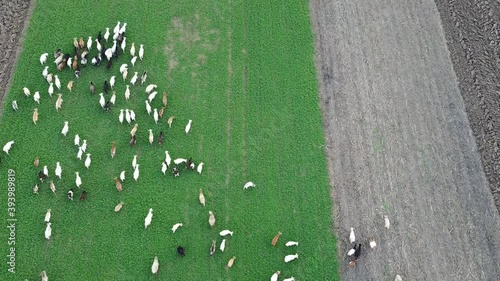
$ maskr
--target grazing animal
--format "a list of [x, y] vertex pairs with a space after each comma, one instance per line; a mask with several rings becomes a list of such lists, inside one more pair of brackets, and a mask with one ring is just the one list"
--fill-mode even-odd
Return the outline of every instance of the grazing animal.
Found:
[[155, 124], [157, 124], [159, 119], [159, 117], [158, 113], [157, 108], [154, 108], [153, 119], [154, 117]]
[[135, 85], [136, 82], [138, 78], [138, 72], [134, 72], [134, 76], [131, 78], [130, 83], [130, 84]]
[[34, 101], [38, 103], [39, 105], [40, 103], [40, 95], [38, 91], [36, 91], [33, 96]]
[[143, 44], [140, 44], [139, 53], [138, 52], [139, 56], [139, 58], [142, 62], [144, 53], [144, 48]]
[[174, 116], [170, 116], [167, 122], [169, 126], [170, 129], [172, 124], [174, 118], [176, 118]]
[[372, 238], [369, 243], [369, 244], [372, 249], [376, 247], [378, 245], [376, 243]]
[[78, 61], [78, 57], [76, 56], [75, 56], [72, 63], [72, 68], [75, 72], [76, 75], [76, 71], [80, 70], [79, 69]]
[[165, 162], [162, 162], [162, 169], [161, 169], [163, 174], [165, 175], [168, 167]]
[[135, 43], [133, 42], [130, 48], [130, 54], [133, 58], [135, 55]]
[[87, 156], [85, 162], [85, 164], [84, 162], [86, 168], [89, 169], [91, 164], [91, 157], [90, 159], [91, 154], [87, 153], [86, 156]]
[[77, 159], [82, 160], [82, 158], [83, 152], [82, 147], [79, 147], [77, 154]]
[[151, 107], [148, 101], [149, 100], [145, 100], [146, 108], [148, 115], [150, 115], [152, 110], [151, 111]]
[[87, 140], [84, 139], [81, 147], [82, 151], [85, 152], [86, 150], [87, 144]]
[[118, 21], [116, 26], [115, 27], [113, 31], [114, 34], [119, 33], [120, 27], [120, 21]]
[[85, 43], [82, 37], [80, 37], [79, 42], [78, 44], [80, 49], [83, 49], [85, 47]]
[[298, 254], [293, 254], [295, 255], [289, 255], [285, 256], [284, 260], [285, 262], [286, 263], [287, 263], [296, 259], [298, 259]]
[[192, 157], [191, 157], [187, 160], [186, 165], [186, 169], [193, 170], [195, 165], [192, 160]]
[[278, 232], [272, 240], [272, 246], [274, 247], [277, 243], [279, 239], [282, 234], [281, 232]]
[[185, 132], [187, 135], [189, 131], [190, 131], [192, 120], [189, 120], [185, 128]]
[[252, 182], [248, 182], [244, 185], [243, 189], [247, 189], [251, 187], [255, 187], [256, 185]]
[[34, 194], [38, 194], [38, 190], [39, 188], [37, 184], [35, 184], [33, 188], [33, 190]]
[[24, 87], [23, 90], [24, 94], [28, 97], [30, 96], [30, 90], [26, 87]]
[[52, 81], [49, 85], [48, 92], [50, 97], [52, 97], [52, 95], [54, 92], [53, 84]]
[[139, 164], [136, 164], [135, 171], [134, 169], [133, 176], [134, 180], [137, 181], [139, 177]]
[[201, 176], [202, 172], [202, 171], [204, 163], [202, 162], [201, 162], [198, 164], [197, 171]]
[[137, 59], [137, 56], [133, 56], [131, 60], [132, 67], [133, 66], [135, 66], [135, 63]]
[[116, 153], [116, 144], [113, 140], [112, 144], [110, 154], [111, 152], [111, 156], [113, 159]]
[[75, 183], [78, 188], [80, 188], [81, 184], [82, 184], [82, 180], [81, 179], [78, 171], [76, 171], [75, 174], [76, 176]]
[[131, 130], [130, 133], [131, 136], [135, 136], [136, 135], [137, 127], [138, 129], [138, 125], [137, 122]]
[[73, 201], [73, 197], [74, 193], [72, 189], [70, 189], [67, 194], [69, 200]]
[[45, 66], [44, 71], [43, 69], [42, 73], [43, 76], [46, 80], [48, 76], [48, 68], [50, 67], [46, 66]]
[[36, 122], [38, 121], [38, 108], [35, 108], [33, 111], [33, 124], [34, 122], [36, 126]]
[[177, 249], [178, 254], [182, 256], [185, 256], [185, 248], [181, 246], [178, 246]]
[[122, 109], [120, 109], [119, 117], [119, 121], [122, 125], [124, 118], [124, 110]]
[[35, 158], [33, 163], [35, 167], [38, 167], [39, 165], [39, 157], [37, 157]]
[[295, 241], [289, 241], [284, 245], [288, 247], [294, 246], [298, 246], [299, 243]]
[[131, 121], [135, 121], [135, 112], [132, 110], [130, 110], [130, 117]]
[[58, 77], [58, 75], [54, 75], [54, 80], [55, 84], [59, 91], [61, 88], [61, 83]]
[[12, 101], [12, 107], [14, 111], [17, 111], [18, 109], [18, 105], [16, 100]]
[[395, 281], [402, 281], [402, 277], [398, 274], [398, 276], [397, 274], [394, 280]]
[[165, 161], [168, 166], [170, 166], [171, 162], [171, 158], [169, 152], [167, 151], [165, 151]]
[[356, 242], [355, 241], [355, 238], [354, 229], [355, 228], [351, 227], [350, 230], [349, 242], [352, 243]]
[[150, 208], [148, 213], [146, 217], [145, 216], [145, 221], [144, 226], [145, 224], [145, 229], [150, 225], [152, 220], [153, 214], [153, 210], [154, 209]]
[[38, 176], [39, 179], [42, 183], [47, 177], [48, 176], [44, 174], [43, 171], [39, 171]]
[[178, 177], [180, 175], [179, 172], [178, 168], [176, 167], [174, 167], [172, 171], [173, 171], [174, 177]]
[[60, 162], [56, 162], [55, 175], [58, 177], [60, 178], [58, 179], [62, 179], [62, 169], [60, 165]]
[[124, 203], [122, 200], [118, 205], [115, 206], [114, 210], [115, 212], [119, 212], [121, 209]]
[[227, 268], [231, 268], [233, 265], [236, 258], [236, 256], [233, 256], [228, 262], [227, 266], [229, 267]]
[[50, 222], [51, 214], [51, 209], [49, 208], [46, 213], [44, 220], [46, 223]]
[[163, 96], [162, 101], [164, 107], [168, 106], [167, 105], [167, 93], [165, 92], [163, 92]]
[[40, 57], [40, 62], [42, 65], [46, 63], [48, 55], [48, 53], [43, 53]]
[[106, 94], [107, 94], [109, 89], [110, 85], [107, 80], [105, 80], [103, 85], [103, 89]]
[[146, 93], [148, 94], [152, 93], [150, 92], [152, 91], [158, 86], [155, 84], [149, 84], [146, 88]]
[[116, 93], [117, 92], [113, 91], [112, 95], [109, 101], [111, 104], [115, 105], [116, 97]]
[[118, 180], [119, 179], [115, 177], [114, 179], [115, 181], [115, 186], [118, 191], [122, 191], [122, 186], [121, 182]]
[[154, 140], [154, 136], [152, 132], [152, 129], [147, 130], [149, 131], [149, 140], [150, 144], [152, 144]]
[[292, 275], [292, 277], [284, 279], [282, 280], [285, 281], [295, 281], [295, 279]]
[[141, 76], [141, 85], [142, 85], [146, 82], [147, 76], [147, 71], [144, 71], [142, 75]]
[[95, 94], [95, 86], [92, 81], [91, 83], [90, 81], [90, 92], [93, 94]]
[[136, 142], [136, 136], [135, 135], [131, 137], [130, 142], [129, 141], [130, 146], [135, 146]]
[[201, 188], [200, 187], [199, 196], [199, 200], [202, 205], [205, 206], [205, 197]]
[[48, 177], [48, 169], [46, 165], [43, 167], [43, 171], [44, 175]]
[[226, 239], [223, 239], [220, 245], [220, 247], [219, 247], [222, 252], [224, 252]]
[[174, 234], [178, 228], [183, 226], [183, 224], [181, 223], [177, 223], [173, 225], [172, 230]]
[[156, 97], [157, 93], [157, 91], [153, 91], [153, 92], [149, 94], [148, 99], [150, 103], [151, 103], [154, 98]]
[[50, 188], [53, 193], [55, 194], [56, 188], [55, 189], [55, 185], [52, 180], [49, 185]]
[[42, 281], [48, 281], [48, 277], [46, 273], [46, 271], [42, 271], [41, 275], [42, 277]]
[[87, 197], [87, 192], [86, 191], [82, 191], [81, 196], [80, 194], [80, 199], [81, 201], [85, 201]]
[[106, 103], [105, 99], [103, 95], [103, 93], [98, 94], [100, 95], [100, 99], [99, 102], [102, 108], [104, 109], [105, 103]]
[[65, 121], [61, 133], [66, 137], [67, 134], [69, 130], [69, 122], [67, 121]]
[[111, 89], [114, 89], [115, 82], [116, 76], [111, 76], [110, 80], [109, 81], [109, 87], [111, 87]]
[[211, 227], [212, 229], [215, 225], [216, 220], [214, 215], [212, 211], [209, 211], [209, 221], [208, 219], [209, 224]]
[[187, 159], [182, 158], [178, 158], [174, 160], [174, 164], [176, 165], [180, 165], [179, 164], [187, 162]]
[[128, 70], [126, 68], [122, 73], [122, 78], [124, 82], [127, 78], [128, 74]]
[[[49, 221], [46, 226], [46, 229], [44, 235], [45, 233], [45, 239], [49, 240], [51, 239], [51, 235], [52, 231], [51, 224]], [[43, 276], [42, 277], [43, 279]]]
[[216, 241], [214, 240], [212, 240], [212, 242], [209, 253], [210, 253], [210, 256], [214, 256], [212, 255], [215, 253], [216, 249]]
[[158, 113], [160, 118], [162, 118], [164, 114], [165, 108], [166, 107], [162, 107], [159, 111], [159, 113]]
[[57, 98], [55, 106], [57, 112], [62, 106], [62, 101], [63, 103], [62, 94], [60, 93], [56, 94], [58, 95], [58, 100]]
[[384, 215], [384, 220], [385, 228], [388, 229], [390, 228], [390, 223], [389, 219], [387, 215]]
[[158, 137], [158, 144], [160, 144], [160, 146], [163, 142], [164, 138], [163, 131], [161, 131]]
[[128, 101], [130, 97], [130, 92], [129, 85], [126, 85], [125, 95], [125, 99]]
[[122, 27], [120, 28], [118, 33], [120, 34], [124, 34], [126, 30], [127, 23], [123, 23]]
[[229, 230], [222, 230], [222, 232], [221, 230], [219, 234], [221, 234], [219, 235], [223, 237], [224, 236], [230, 235], [231, 237], [233, 234], [233, 232]]
[[[92, 38], [93, 37], [89, 36], [87, 42], [87, 50], [90, 51], [92, 47], [92, 41], [93, 43], [92, 39]], [[98, 41], [100, 41], [99, 38]], [[100, 32], [99, 33], [100, 35]]]
[[67, 85], [67, 89], [71, 92], [73, 87], [73, 83], [74, 83], [72, 79], [71, 81], [69, 81]]
[[109, 59], [106, 65], [106, 68], [109, 72], [109, 68], [110, 69], [112, 65], [112, 61], [110, 60]]
[[158, 272], [159, 268], [159, 263], [158, 258], [159, 257], [155, 256], [151, 269], [152, 273], [155, 274]]
[[270, 280], [273, 281], [277, 281], [279, 276], [281, 272], [279, 271], [276, 272], [272, 275]]
[[[110, 33], [109, 29], [107, 26], [104, 36], [104, 40], [105, 39], [107, 43], [109, 38]], [[100, 39], [99, 41], [101, 41]]]
[[[112, 48], [109, 48], [105, 50], [105, 53], [104, 53], [108, 61], [107, 69], [109, 69], [111, 66], [111, 59], [113, 55], [113, 53], [114, 53]], [[109, 68], [108, 66], [109, 64]], [[116, 44], [116, 41], [115, 42]]]

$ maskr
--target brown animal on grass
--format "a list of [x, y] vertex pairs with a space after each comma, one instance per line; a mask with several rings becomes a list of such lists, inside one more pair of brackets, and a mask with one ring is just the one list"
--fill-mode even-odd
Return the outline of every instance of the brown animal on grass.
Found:
[[114, 178], [115, 182], [115, 186], [118, 191], [122, 191], [122, 185], [120, 181], [119, 181], [117, 177]]
[[272, 246], [275, 246], [277, 243], [279, 239], [279, 237], [283, 234], [280, 232], [278, 232], [274, 238], [272, 240]]

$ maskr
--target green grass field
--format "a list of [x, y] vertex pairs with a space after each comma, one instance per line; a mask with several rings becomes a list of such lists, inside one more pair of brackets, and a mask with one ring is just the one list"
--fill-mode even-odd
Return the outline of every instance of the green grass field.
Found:
[[[280, 280], [292, 276], [299, 280], [339, 280], [335, 238], [332, 229], [330, 190], [323, 146], [324, 142], [313, 58], [313, 39], [309, 23], [308, 1], [278, 1], [261, 4], [257, 1], [183, 1], [179, 3], [156, 0], [146, 1], [68, 1], [55, 0], [36, 2], [11, 89], [5, 100], [0, 127], [0, 145], [16, 140], [9, 156], [1, 152], [0, 203], [4, 207], [2, 218], [8, 225], [7, 197], [8, 169], [15, 170], [15, 239], [16, 273], [8, 272], [8, 228], [0, 229], [3, 259], [0, 280], [36, 280], [44, 269], [53, 280], [268, 280], [275, 271], [281, 271]], [[56, 96], [49, 97], [39, 61], [40, 54], [48, 52], [49, 72], [56, 73], [52, 52], [59, 47], [72, 54], [72, 37], [96, 37], [98, 30], [113, 29], [117, 21], [127, 22], [127, 49], [107, 72], [104, 64], [97, 68], [90, 65], [83, 68], [78, 80], [68, 68], [59, 73], [62, 85], [63, 104], [58, 113], [55, 109]], [[145, 110], [145, 85], [135, 85], [128, 103], [124, 97], [125, 85], [118, 70], [121, 63], [129, 63], [129, 80], [135, 71], [148, 71], [148, 83], [157, 83], [159, 93], [151, 107], [161, 108], [161, 92], [168, 91], [169, 99], [165, 115], [157, 125]], [[174, 158], [181, 157], [205, 162], [203, 174], [181, 170], [181, 177], [173, 178], [170, 168], [166, 177], [160, 172], [166, 149]], [[111, 112], [103, 112], [98, 101], [100, 96], [89, 94], [89, 82], [94, 81], [98, 93], [102, 91], [102, 82], [115, 74], [117, 101]], [[131, 125], [118, 123], [119, 109], [134, 109], [139, 129], [137, 146], [128, 146]], [[40, 185], [39, 195], [32, 193], [39, 169], [32, 165], [35, 156], [40, 157], [40, 166], [49, 165], [49, 179], [54, 180], [57, 190], [54, 196], [46, 182]], [[76, 157], [77, 149], [72, 142], [75, 134], [88, 141], [87, 152], [92, 154], [92, 165], [88, 171]], [[75, 171], [79, 171], [83, 182], [75, 197], [84, 189], [89, 193], [87, 201], [68, 202], [66, 191], [75, 187]], [[220, 244], [219, 230], [232, 229], [235, 234], [227, 239], [225, 252], [218, 251], [212, 258], [208, 253], [212, 238]], [[145, 46], [144, 60], [131, 67], [129, 49], [132, 42]], [[44, 215], [48, 208], [52, 209], [52, 240], [44, 240]], [[156, 137], [161, 130], [165, 135], [164, 145], [148, 144], [148, 131], [151, 127]], [[141, 175], [137, 183], [133, 180], [131, 162], [134, 154], [138, 155]], [[124, 191], [117, 193], [113, 179], [126, 169]], [[41, 94], [40, 106], [21, 92], [24, 86]], [[149, 208], [154, 208], [152, 224], [145, 231], [144, 220]], [[151, 275], [151, 265], [156, 254], [161, 267], [157, 276]], [[63, 168], [62, 181], [54, 177], [54, 169], [58, 160]], [[215, 229], [208, 225], [208, 210], [213, 210], [217, 220]], [[299, 259], [286, 265], [283, 260], [285, 255], [299, 253]], [[205, 208], [198, 201], [198, 192], [202, 188], [208, 201]], [[112, 160], [109, 153], [112, 140], [117, 142], [117, 156]], [[69, 121], [70, 130], [66, 138], [60, 133], [64, 121]], [[271, 240], [279, 230], [283, 233], [277, 246], [271, 247]], [[175, 251], [178, 244], [186, 247], [186, 257], [179, 257]], [[243, 184], [248, 181], [256, 182], [256, 188], [243, 191]], [[289, 240], [299, 241], [299, 247], [286, 248], [283, 244]], [[39, 109], [38, 125], [31, 122], [34, 107]], [[170, 229], [177, 221], [185, 224], [174, 235]], [[194, 121], [188, 136], [183, 130], [189, 118]], [[112, 209], [122, 200], [126, 203], [118, 214]], [[233, 268], [225, 268], [228, 261], [233, 256], [237, 257]], [[11, 107], [12, 100], [17, 100], [20, 109], [15, 113]], [[65, 88], [69, 80], [75, 81], [72, 93]], [[175, 115], [172, 128], [168, 128], [167, 118]], [[90, 55], [96, 54], [95, 43]]]

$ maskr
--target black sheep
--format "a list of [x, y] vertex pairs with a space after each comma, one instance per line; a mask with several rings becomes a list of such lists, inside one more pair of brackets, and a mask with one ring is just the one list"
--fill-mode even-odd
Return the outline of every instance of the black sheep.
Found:
[[178, 246], [177, 249], [178, 254], [182, 256], [185, 256], [185, 248], [181, 246]]

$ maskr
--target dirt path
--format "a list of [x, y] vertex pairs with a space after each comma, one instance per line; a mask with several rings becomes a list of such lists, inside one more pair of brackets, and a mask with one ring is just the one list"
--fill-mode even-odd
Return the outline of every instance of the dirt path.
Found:
[[[383, 0], [319, 0], [310, 2], [311, 19], [316, 41], [316, 62], [319, 78], [331, 182], [333, 191], [335, 226], [339, 241], [339, 255], [343, 280], [393, 280], [398, 273], [406, 280], [499, 280], [500, 272], [500, 218], [487, 182], [467, 116], [447, 47], [439, 13], [433, 0], [411, 1]], [[373, 237], [378, 244], [376, 250], [364, 250], [355, 268], [347, 270], [348, 230], [354, 226], [359, 241], [367, 248], [367, 239]], [[391, 220], [390, 230], [384, 228], [384, 214]]]
[[31, 1], [21, 0], [0, 0], [0, 50], [2, 50], [0, 53], [0, 116], [3, 108], [3, 98], [10, 86], [15, 63], [20, 52], [22, 43], [23, 35], [27, 26], [27, 19], [31, 14]]

